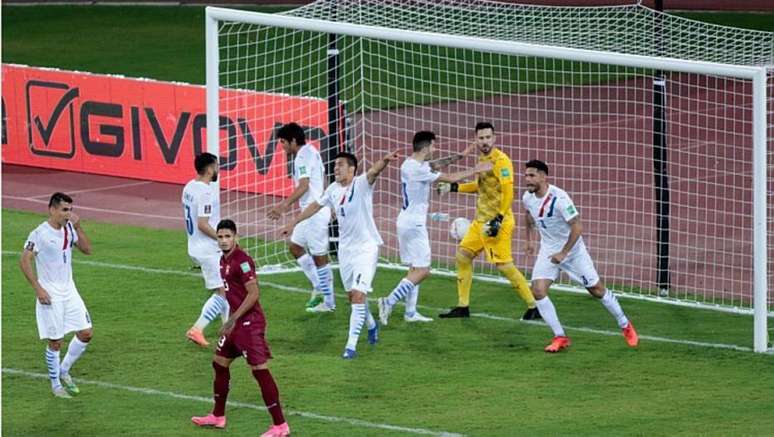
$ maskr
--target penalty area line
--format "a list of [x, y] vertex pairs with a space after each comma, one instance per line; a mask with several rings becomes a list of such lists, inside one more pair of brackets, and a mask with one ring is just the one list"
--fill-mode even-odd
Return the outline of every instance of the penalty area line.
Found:
[[[454, 437], [463, 436], [461, 434], [436, 431], [420, 428], [412, 428], [380, 423], [369, 422], [364, 420], [351, 418], [324, 415], [315, 413], [295, 410], [284, 410], [286, 415], [328, 422], [345, 423], [358, 427], [380, 429], [415, 434], [448, 437]], [[196, 396], [148, 388], [136, 387], [105, 382], [77, 378], [73, 378], [78, 384], [95, 386], [106, 389], [136, 393], [147, 395], [199, 402], [211, 404], [213, 399], [209, 397]], [[1, 373], [34, 379], [47, 379], [49, 375], [12, 368], [3, 368]], [[266, 407], [248, 403], [233, 401], [227, 401], [228, 406], [264, 411]]]

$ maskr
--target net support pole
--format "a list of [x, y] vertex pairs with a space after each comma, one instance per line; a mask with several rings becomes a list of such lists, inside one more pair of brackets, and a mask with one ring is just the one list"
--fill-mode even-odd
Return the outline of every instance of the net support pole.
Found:
[[[327, 52], [328, 68], [327, 76], [328, 84], [328, 130], [327, 141], [323, 143], [325, 147], [321, 154], [326, 167], [326, 172], [329, 184], [335, 181], [334, 169], [335, 165], [335, 157], [338, 153], [340, 149], [339, 143], [340, 135], [340, 121], [339, 106], [340, 102], [339, 71], [339, 52], [337, 44], [338, 40], [338, 35], [329, 32], [329, 39]], [[339, 233], [337, 220], [333, 220], [329, 227], [329, 235], [330, 239], [329, 250], [332, 254], [337, 254]]]
[[767, 295], [768, 291], [767, 276], [767, 179], [767, 70], [764, 66], [753, 78], [753, 178], [753, 295], [754, 321], [754, 352], [766, 352], [768, 348], [767, 314], [768, 310]]
[[[667, 168], [668, 162], [666, 110], [666, 75], [664, 71], [657, 70], [653, 79], [653, 155], [656, 216], [657, 280], [659, 295], [665, 297], [669, 295], [670, 282], [669, 259], [669, 239], [670, 195]], [[663, 0], [657, 0], [655, 5], [658, 12], [656, 17], [654, 33], [657, 48], [661, 53], [663, 46], [662, 22]]]
[[206, 147], [207, 152], [219, 157], [220, 152], [219, 147], [219, 78], [218, 73], [219, 63], [218, 20], [208, 13], [205, 13], [206, 57], [206, 138], [207, 142]]

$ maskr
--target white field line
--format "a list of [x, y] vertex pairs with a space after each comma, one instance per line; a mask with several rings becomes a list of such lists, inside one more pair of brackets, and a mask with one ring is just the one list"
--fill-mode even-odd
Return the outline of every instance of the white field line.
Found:
[[[460, 434], [436, 431], [420, 428], [413, 428], [370, 422], [358, 419], [324, 415], [296, 410], [284, 410], [285, 415], [297, 416], [320, 421], [345, 423], [362, 428], [373, 428], [414, 434], [450, 437], [462, 436]], [[124, 391], [154, 396], [206, 403], [211, 404], [213, 399], [209, 397], [196, 396], [154, 389], [129, 386], [99, 381], [95, 381], [78, 378], [73, 378], [76, 383], [83, 385], [91, 385], [111, 390]], [[3, 368], [1, 373], [36, 379], [47, 379], [49, 375], [10, 368]], [[262, 406], [244, 402], [228, 401], [229, 406], [263, 411], [267, 409]]]
[[[136, 212], [111, 209], [99, 208], [77, 205], [74, 210], [84, 210], [100, 212], [126, 215], [149, 218], [153, 218], [178, 221], [182, 222], [182, 218], [163, 215], [158, 215], [146, 213], [140, 213]], [[47, 205], [49, 201], [33, 198], [7, 195], [3, 195], [3, 199], [9, 199]]]
[[[97, 188], [85, 189], [67, 192], [68, 195], [79, 194], [93, 192], [106, 191], [121, 188], [131, 187], [150, 184], [154, 182], [150, 181], [140, 181], [138, 182], [133, 182], [101, 187]], [[30, 197], [29, 199], [46, 199], [50, 198], [51, 194], [44, 194]]]
[[[199, 273], [188, 271], [173, 270], [149, 268], [136, 266], [75, 259], [73, 263], [98, 267], [137, 271], [154, 274], [160, 274], [184, 276], [201, 277]], [[752, 353], [752, 348], [730, 344], [703, 342], [645, 335], [640, 335], [641, 339], [658, 342], [687, 345], [707, 348], [726, 349]], [[515, 318], [498, 316], [486, 313], [471, 313], [472, 317], [515, 323], [536, 324], [545, 324], [542, 322], [525, 321]], [[621, 336], [620, 331], [610, 331], [591, 328], [570, 326], [564, 325], [565, 330], [589, 333], [608, 336]], [[308, 294], [309, 290], [262, 280], [259, 285], [285, 291], [297, 293]], [[436, 312], [447, 310], [445, 309], [421, 305], [416, 307]], [[18, 252], [2, 251], [3, 256], [18, 256]], [[335, 293], [341, 297], [346, 297], [346, 293]], [[376, 299], [370, 298], [370, 302], [376, 303]]]

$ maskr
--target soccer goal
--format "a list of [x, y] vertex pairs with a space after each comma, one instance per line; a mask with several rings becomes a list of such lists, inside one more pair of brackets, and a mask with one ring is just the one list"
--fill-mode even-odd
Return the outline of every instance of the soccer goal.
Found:
[[[416, 130], [433, 130], [440, 138], [440, 155], [459, 152], [471, 142], [476, 121], [492, 121], [499, 147], [512, 158], [517, 176], [529, 158], [548, 162], [551, 181], [569, 192], [580, 209], [587, 244], [600, 272], [612, 290], [632, 297], [754, 315], [754, 351], [768, 351], [767, 318], [774, 316], [769, 288], [774, 270], [774, 203], [770, 199], [774, 186], [774, 141], [769, 126], [774, 125], [774, 33], [723, 27], [661, 13], [638, 4], [600, 7], [545, 7], [477, 0], [321, 0], [283, 14], [267, 14], [209, 7], [206, 13], [207, 69], [207, 149], [222, 156], [221, 197], [223, 215], [236, 219], [248, 235], [247, 248], [267, 270], [285, 271], [296, 267], [277, 231], [281, 225], [266, 219], [266, 211], [291, 192], [290, 165], [275, 137], [277, 127], [292, 120], [304, 126], [312, 143], [320, 149], [332, 178], [332, 158], [340, 150], [354, 151], [365, 167], [394, 147], [410, 154], [410, 140]], [[433, 195], [429, 225], [436, 271], [453, 273], [456, 244], [449, 235], [449, 218], [473, 216], [475, 196]], [[386, 244], [381, 253], [384, 266], [398, 266], [395, 220], [401, 206], [397, 165], [377, 182], [373, 213]], [[516, 265], [529, 274], [532, 261], [522, 254], [522, 229], [515, 229], [513, 245]], [[476, 263], [476, 277], [497, 281], [497, 272], [484, 262]], [[524, 184], [517, 178], [514, 209], [519, 227], [524, 214], [520, 202]], [[474, 163], [474, 157], [450, 167], [453, 171]], [[565, 277], [557, 287], [577, 291]]]

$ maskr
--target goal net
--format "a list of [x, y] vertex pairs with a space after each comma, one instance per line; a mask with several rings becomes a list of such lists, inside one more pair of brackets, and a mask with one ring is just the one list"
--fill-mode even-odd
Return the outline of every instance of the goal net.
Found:
[[[512, 159], [515, 173], [513, 254], [517, 266], [528, 274], [534, 261], [523, 254], [522, 174], [526, 160], [541, 159], [550, 166], [550, 181], [568, 192], [581, 212], [586, 243], [602, 277], [614, 291], [640, 297], [738, 311], [769, 315], [773, 297], [765, 288], [774, 278], [774, 206], [765, 193], [774, 191], [773, 142], [767, 139], [767, 127], [774, 124], [774, 76], [765, 69], [774, 65], [774, 33], [716, 26], [654, 11], [638, 4], [602, 7], [544, 7], [476, 0], [321, 0], [283, 14], [272, 15], [208, 8], [212, 22], [208, 66], [220, 113], [221, 197], [223, 216], [234, 218], [248, 235], [247, 248], [265, 268], [283, 272], [296, 266], [277, 230], [298, 212], [297, 205], [278, 223], [267, 219], [266, 213], [292, 191], [291, 164], [277, 141], [276, 131], [283, 123], [298, 122], [328, 162], [340, 150], [352, 150], [361, 161], [360, 172], [395, 147], [410, 155], [410, 140], [417, 130], [433, 130], [439, 137], [437, 157], [459, 152], [472, 142], [476, 122], [489, 120], [495, 127], [496, 145]], [[436, 272], [453, 272], [456, 243], [449, 235], [450, 218], [474, 216], [475, 196], [454, 193], [432, 196], [428, 226]], [[377, 181], [373, 207], [377, 226], [385, 241], [380, 257], [385, 266], [399, 264], [395, 222], [401, 203], [397, 165], [392, 165]], [[477, 278], [498, 278], [492, 266], [479, 260], [474, 266]], [[476, 164], [473, 157], [447, 168], [451, 172]], [[559, 279], [559, 287], [574, 288], [567, 278]]]

